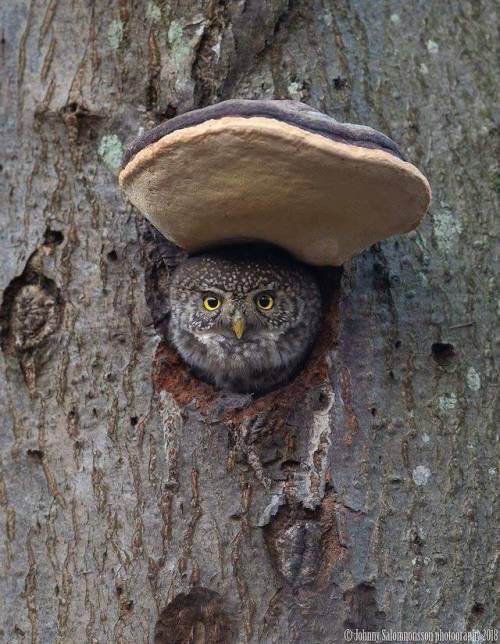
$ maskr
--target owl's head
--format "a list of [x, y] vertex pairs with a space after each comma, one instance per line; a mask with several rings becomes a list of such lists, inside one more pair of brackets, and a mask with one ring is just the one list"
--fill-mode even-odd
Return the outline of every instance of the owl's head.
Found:
[[175, 270], [170, 289], [171, 318], [169, 327], [171, 340], [187, 363], [201, 376], [220, 387], [236, 391], [262, 391], [276, 386], [289, 378], [304, 359], [318, 331], [321, 315], [321, 296], [316, 280], [310, 269], [277, 249], [266, 246], [238, 246], [216, 250], [189, 258]]

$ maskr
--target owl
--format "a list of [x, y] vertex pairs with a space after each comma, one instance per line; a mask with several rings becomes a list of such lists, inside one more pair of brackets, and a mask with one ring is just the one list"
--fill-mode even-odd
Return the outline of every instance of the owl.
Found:
[[170, 304], [169, 339], [196, 376], [224, 390], [242, 393], [264, 393], [287, 382], [304, 363], [318, 333], [322, 315], [321, 293], [313, 270], [276, 248], [265, 246], [230, 246], [189, 257], [173, 272], [169, 294]]

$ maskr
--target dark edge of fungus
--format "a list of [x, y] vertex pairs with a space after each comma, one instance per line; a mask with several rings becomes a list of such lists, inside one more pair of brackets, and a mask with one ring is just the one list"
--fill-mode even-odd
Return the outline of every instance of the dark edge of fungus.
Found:
[[218, 119], [230, 116], [247, 118], [256, 117], [264, 117], [284, 122], [309, 132], [323, 136], [337, 142], [362, 147], [382, 150], [404, 161], [408, 160], [395, 142], [385, 135], [367, 126], [341, 123], [303, 103], [285, 100], [256, 100], [234, 99], [185, 113], [166, 121], [134, 140], [125, 152], [122, 161], [122, 169], [138, 152], [155, 143], [172, 132], [195, 126], [210, 120]]

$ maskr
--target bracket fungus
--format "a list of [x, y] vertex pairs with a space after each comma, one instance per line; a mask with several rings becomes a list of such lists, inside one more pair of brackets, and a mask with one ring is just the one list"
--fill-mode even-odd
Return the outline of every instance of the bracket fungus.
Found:
[[370, 245], [393, 235], [410, 231], [417, 226], [427, 210], [431, 196], [429, 184], [421, 172], [409, 162], [391, 139], [369, 127], [342, 123], [300, 102], [284, 100], [228, 100], [215, 105], [189, 112], [165, 122], [137, 139], [126, 152], [118, 180], [128, 198], [155, 226], [164, 236], [188, 252], [194, 252], [222, 244], [254, 241], [267, 242], [282, 247], [299, 260], [308, 264], [338, 266]]

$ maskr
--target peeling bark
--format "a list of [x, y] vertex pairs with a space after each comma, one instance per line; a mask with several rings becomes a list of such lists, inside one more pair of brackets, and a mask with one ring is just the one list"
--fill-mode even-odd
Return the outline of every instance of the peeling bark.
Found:
[[[491, 0], [391, 2], [305, 0], [145, 2], [90, 3], [23, 0], [3, 6], [1, 56], [4, 64], [2, 174], [0, 353], [0, 560], [2, 641], [43, 643], [170, 642], [301, 643], [342, 642], [344, 628], [410, 630], [467, 630], [495, 627], [495, 538], [498, 515], [498, 257], [498, 170], [495, 159], [495, 3]], [[429, 178], [435, 196], [430, 213], [418, 231], [376, 245], [338, 270], [323, 271], [322, 281], [330, 303], [320, 340], [305, 370], [283, 389], [258, 398], [223, 394], [194, 379], [163, 339], [168, 313], [166, 291], [170, 272], [183, 256], [140, 219], [119, 193], [115, 176], [124, 148], [139, 131], [187, 110], [232, 97], [299, 99], [342, 120], [369, 124], [394, 138]]]

